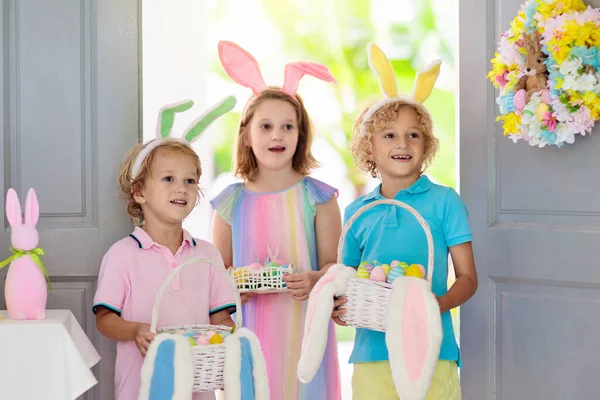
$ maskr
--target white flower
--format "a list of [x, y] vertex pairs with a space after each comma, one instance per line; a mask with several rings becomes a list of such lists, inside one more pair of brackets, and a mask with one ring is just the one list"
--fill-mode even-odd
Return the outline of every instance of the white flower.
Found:
[[564, 90], [589, 91], [594, 90], [595, 86], [598, 82], [595, 75], [591, 74], [573, 75], [569, 74], [564, 76], [564, 81], [562, 86]]
[[563, 61], [562, 65], [560, 65], [559, 70], [561, 74], [565, 76], [570, 75], [578, 75], [578, 71], [579, 69], [582, 65], [583, 64], [581, 58], [577, 57], [572, 58], [574, 59]]

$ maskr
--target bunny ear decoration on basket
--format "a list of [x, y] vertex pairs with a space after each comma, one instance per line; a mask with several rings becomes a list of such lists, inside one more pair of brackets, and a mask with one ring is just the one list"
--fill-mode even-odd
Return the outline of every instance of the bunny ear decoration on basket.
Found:
[[[348, 300], [344, 307], [346, 312], [341, 319], [351, 327], [368, 329], [385, 332], [385, 338], [393, 381], [399, 398], [403, 400], [424, 400], [437, 365], [443, 334], [439, 305], [431, 287], [435, 262], [433, 237], [429, 225], [417, 210], [405, 203], [392, 199], [376, 200], [360, 208], [345, 224], [338, 246], [338, 264], [332, 266], [313, 288], [309, 297], [300, 359], [298, 365], [298, 379], [304, 383], [310, 382], [314, 377], [321, 364], [328, 333], [327, 327], [331, 320], [334, 298], [342, 296]], [[406, 276], [397, 277], [392, 284], [372, 281], [368, 279], [357, 279], [356, 270], [341, 264], [345, 237], [352, 225], [361, 214], [371, 208], [380, 205], [394, 205], [407, 211], [415, 217], [425, 232], [428, 250], [428, 258], [426, 279]]]
[[185, 131], [182, 138], [172, 138], [172, 129], [176, 114], [190, 110], [195, 103], [191, 100], [187, 100], [167, 105], [160, 109], [157, 123], [156, 134], [156, 139], [145, 147], [138, 155], [132, 167], [131, 174], [132, 182], [140, 172], [143, 162], [152, 151], [168, 140], [178, 140], [190, 144], [196, 141], [211, 123], [220, 117], [226, 114], [235, 107], [236, 101], [235, 96], [228, 96], [214, 105], [199, 117], [193, 121]]
[[[220, 41], [218, 47], [218, 52], [221, 63], [225, 71], [230, 78], [237, 83], [252, 90], [256, 96], [268, 88], [261, 73], [259, 65], [255, 58], [248, 52], [238, 45], [229, 41]], [[294, 98], [300, 81], [304, 75], [309, 75], [326, 82], [337, 84], [337, 81], [326, 66], [319, 63], [303, 61], [297, 61], [286, 64], [284, 72], [284, 82], [281, 91]]]
[[391, 63], [383, 51], [375, 43], [369, 43], [368, 48], [369, 60], [369, 64], [371, 68], [379, 78], [381, 90], [386, 97], [375, 103], [365, 114], [361, 128], [361, 134], [366, 136], [366, 130], [364, 122], [369, 120], [374, 114], [378, 110], [386, 105], [399, 101], [411, 103], [427, 112], [423, 104], [428, 98], [433, 90], [436, 81], [440, 73], [441, 61], [435, 60], [418, 72], [414, 81], [412, 94], [408, 96], [399, 95], [395, 73]]

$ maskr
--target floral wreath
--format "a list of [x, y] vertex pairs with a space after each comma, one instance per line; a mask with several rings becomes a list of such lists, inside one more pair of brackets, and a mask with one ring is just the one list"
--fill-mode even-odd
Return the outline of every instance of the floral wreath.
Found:
[[522, 138], [532, 146], [555, 145], [560, 148], [564, 143], [574, 144], [576, 134], [586, 135], [591, 132], [600, 115], [600, 10], [585, 5], [582, 0], [528, 0], [521, 7], [516, 17], [510, 24], [510, 29], [503, 33], [495, 57], [490, 61], [493, 67], [487, 76], [500, 91], [496, 100], [501, 114], [497, 119], [503, 121], [504, 135], [510, 137], [515, 143]]

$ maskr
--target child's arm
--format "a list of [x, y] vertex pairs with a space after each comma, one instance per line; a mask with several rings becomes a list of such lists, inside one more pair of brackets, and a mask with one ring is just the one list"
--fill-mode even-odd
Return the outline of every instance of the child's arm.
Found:
[[[218, 212], [214, 212], [213, 223], [213, 244], [218, 249], [222, 256], [225, 267], [228, 268], [233, 265], [232, 234], [231, 227], [222, 217]], [[241, 304], [245, 304], [250, 298], [255, 296], [255, 293], [240, 293]]]
[[99, 307], [96, 313], [96, 327], [101, 334], [111, 339], [118, 341], [134, 341], [143, 357], [145, 356], [149, 345], [155, 335], [150, 332], [150, 324], [126, 321], [114, 312], [103, 307]]
[[302, 273], [286, 275], [284, 278], [288, 287], [292, 293], [293, 299], [300, 301], [308, 299], [310, 292], [318, 280], [326, 273], [330, 266], [335, 264], [337, 260], [337, 248], [341, 232], [341, 218], [339, 206], [336, 197], [332, 196], [326, 203], [321, 204], [317, 204], [317, 210], [315, 218], [315, 226], [317, 253], [319, 267], [319, 271], [303, 271]]
[[232, 327], [236, 326], [235, 325], [228, 310], [221, 310], [219, 311], [214, 313], [210, 315], [210, 321], [211, 325], [222, 325]]
[[440, 305], [440, 309], [442, 314], [450, 310], [463, 304], [473, 296], [477, 289], [478, 285], [478, 280], [476, 272], [471, 242], [466, 242], [449, 248], [455, 272], [456, 280], [450, 289], [442, 296], [437, 298]]
[[213, 223], [213, 244], [219, 251], [222, 257], [225, 266], [228, 268], [233, 265], [232, 236], [231, 226], [224, 220], [218, 212], [214, 212]]

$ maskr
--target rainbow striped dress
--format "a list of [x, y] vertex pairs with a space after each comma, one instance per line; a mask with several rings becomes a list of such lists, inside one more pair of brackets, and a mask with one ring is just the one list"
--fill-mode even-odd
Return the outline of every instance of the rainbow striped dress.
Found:
[[[315, 226], [316, 204], [324, 203], [337, 193], [337, 189], [310, 177], [306, 177], [296, 184], [279, 192], [257, 193], [248, 191], [239, 183], [230, 185], [211, 201], [213, 207], [232, 228], [233, 254], [233, 263], [235, 267], [245, 266], [255, 262], [264, 263], [267, 258], [280, 260], [301, 268], [318, 270]], [[313, 381], [305, 385], [297, 380], [297, 364], [299, 360], [307, 302], [297, 302], [288, 294], [263, 294], [250, 299], [242, 308], [244, 325], [256, 334], [260, 342], [266, 360], [271, 400], [340, 400], [341, 394], [338, 360], [334, 326], [330, 321], [327, 347], [322, 364]]]

